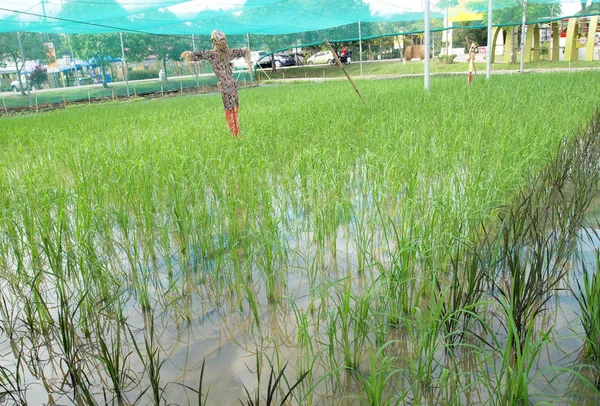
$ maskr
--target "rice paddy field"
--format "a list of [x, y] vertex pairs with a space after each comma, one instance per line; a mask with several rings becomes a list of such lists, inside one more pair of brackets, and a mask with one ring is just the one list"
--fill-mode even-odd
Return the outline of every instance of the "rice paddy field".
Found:
[[369, 106], [365, 107], [346, 81], [263, 86], [240, 91], [241, 140], [228, 135], [219, 94], [84, 106], [0, 120], [0, 401], [21, 405], [202, 405], [257, 404], [339, 405], [598, 404], [600, 400], [600, 283], [596, 282], [599, 240], [590, 207], [597, 207], [600, 166], [599, 72], [505, 75], [467, 85], [465, 77], [436, 78], [427, 94], [420, 79], [355, 81]]

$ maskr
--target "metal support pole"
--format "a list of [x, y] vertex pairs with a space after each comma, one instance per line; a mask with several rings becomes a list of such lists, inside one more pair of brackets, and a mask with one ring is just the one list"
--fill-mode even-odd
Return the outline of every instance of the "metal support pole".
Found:
[[430, 91], [430, 55], [431, 43], [430, 20], [430, 0], [424, 0], [424, 38], [425, 42], [424, 69], [424, 87], [426, 91]]
[[487, 44], [486, 79], [490, 79], [491, 75], [491, 62], [495, 51], [495, 47], [493, 41], [492, 18], [493, 4], [493, 0], [488, 0], [488, 17]]
[[[23, 50], [20, 32], [17, 31], [18, 44], [19, 44], [21, 54], [22, 62], [22, 67], [21, 72], [25, 72], [25, 61], [26, 61]], [[29, 85], [26, 72], [25, 73], [25, 87], [26, 85], [29, 101], [29, 105], [32, 106], [32, 99]], [[17, 61], [15, 61], [16, 65]]]
[[[199, 88], [199, 84], [198, 69], [198, 65], [196, 64], [191, 65], [194, 66], [194, 73], [196, 80], [196, 87]], [[192, 48], [193, 52], [196, 52], [195, 39], [194, 34], [192, 34]]]
[[520, 72], [523, 73], [524, 71], [524, 56], [525, 44], [526, 18], [527, 0], [523, 0], [523, 15], [522, 20], [520, 52], [521, 52], [520, 59]]
[[446, 1], [445, 8], [444, 20], [444, 24], [443, 39], [445, 47], [445, 55], [448, 56], [449, 54], [449, 37], [448, 28], [449, 20], [448, 9], [449, 9], [448, 5], [448, 1]]
[[72, 62], [73, 60], [73, 65], [75, 69], [75, 74], [76, 82], [77, 86], [81, 86], [80, 85], [79, 77], [76, 65], [76, 62], [70, 39], [70, 36], [68, 36], [69, 40], [69, 45], [71, 56]]
[[359, 45], [359, 55], [360, 73], [361, 78], [363, 75], [363, 69], [362, 50], [362, 36], [361, 23], [359, 20], [358, 25]]
[[[247, 38], [247, 46], [249, 53], [251, 48], [249, 33], [246, 34]], [[255, 67], [252, 71], [251, 69], [249, 73], [250, 77], [250, 81], [254, 81], [254, 69], [256, 69]], [[264, 73], [264, 70], [263, 71]]]
[[124, 52], [123, 39], [122, 32], [120, 32], [120, 38], [122, 54], [122, 61], [121, 59], [122, 70], [126, 84], [127, 96], [130, 97], [130, 92], [129, 88], [128, 81], [125, 56]]

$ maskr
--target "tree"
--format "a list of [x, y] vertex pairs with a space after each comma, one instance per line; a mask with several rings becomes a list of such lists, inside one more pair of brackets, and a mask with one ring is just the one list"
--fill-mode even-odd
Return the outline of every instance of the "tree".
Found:
[[[168, 75], [167, 68], [167, 61], [171, 59], [174, 60], [179, 60], [181, 53], [191, 49], [191, 37], [154, 34], [148, 34], [146, 35], [131, 36], [132, 44], [128, 39], [127, 47], [132, 47], [132, 54], [137, 54], [137, 58], [141, 59], [150, 55], [156, 55], [158, 59], [162, 61], [164, 75], [166, 80]], [[139, 18], [148, 21], [179, 21], [178, 17], [170, 11], [165, 9], [146, 11], [138, 15]]]
[[596, 14], [600, 13], [600, 3], [593, 1], [595, 2], [589, 1], [580, 1], [581, 9], [575, 14], [580, 15], [587, 15]]
[[[523, 9], [521, 0], [518, 5], [500, 8], [493, 10], [492, 20], [494, 24], [505, 24], [514, 23], [514, 25], [520, 25], [522, 21]], [[527, 22], [532, 22], [538, 20], [542, 20], [549, 17], [553, 17], [561, 14], [562, 10], [560, 4], [531, 4], [527, 4], [526, 15]], [[482, 20], [487, 21], [488, 12], [487, 11], [487, 1], [481, 0], [467, 3], [470, 10], [482, 13]]]
[[[7, 62], [14, 63], [22, 95], [25, 95], [25, 87], [22, 82], [21, 76], [26, 62], [21, 54], [21, 49], [19, 45], [18, 35], [16, 32], [0, 33], [0, 53], [4, 66]], [[46, 50], [40, 35], [35, 33], [20, 33], [21, 42], [25, 58], [29, 60], [45, 60], [46, 56]]]
[[167, 69], [167, 60], [178, 60], [183, 52], [191, 49], [191, 46], [189, 38], [183, 37], [177, 37], [162, 35], [148, 35], [146, 38], [146, 43], [148, 51], [162, 61], [164, 75], [166, 80], [168, 76]]
[[[106, 67], [116, 56], [121, 54], [120, 39], [118, 33], [102, 33], [100, 34], [80, 34], [67, 36], [66, 41], [66, 46], [70, 45], [75, 53], [80, 57], [88, 60], [93, 58], [100, 66], [102, 72], [103, 82], [103, 86], [107, 88], [106, 79]], [[89, 2], [83, 2], [76, 0], [71, 0], [66, 2], [62, 8], [59, 16], [64, 19], [91, 21], [97, 19], [98, 10], [105, 9], [110, 9], [114, 15], [127, 15], [127, 11], [115, 0], [96, 0], [92, 3], [96, 6], [91, 7]], [[114, 23], [117, 25], [126, 26], [126, 20], [121, 23]]]
[[114, 59], [114, 55], [120, 55], [121, 51], [119, 34], [115, 33], [108, 33], [104, 34], [82, 34], [72, 35], [68, 38], [71, 42], [74, 52], [85, 60], [94, 59], [99, 64], [102, 72], [103, 86], [107, 89], [106, 76], [106, 68]]
[[484, 25], [483, 21], [466, 21], [461, 24], [461, 28], [453, 28], [453, 33], [454, 43], [455, 47], [461, 47], [465, 49], [465, 54], [469, 52], [467, 43], [466, 38], [468, 37], [470, 43], [475, 43], [478, 45], [487, 44], [487, 28], [470, 28], [468, 27], [487, 25], [487, 21]]

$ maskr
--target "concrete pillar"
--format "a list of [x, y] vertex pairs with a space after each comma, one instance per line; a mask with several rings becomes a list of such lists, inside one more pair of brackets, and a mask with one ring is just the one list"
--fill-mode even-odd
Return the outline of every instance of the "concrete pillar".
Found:
[[564, 61], [577, 61], [578, 59], [577, 36], [578, 36], [579, 28], [578, 18], [569, 18], [568, 23], [567, 30], [566, 43], [564, 57]]

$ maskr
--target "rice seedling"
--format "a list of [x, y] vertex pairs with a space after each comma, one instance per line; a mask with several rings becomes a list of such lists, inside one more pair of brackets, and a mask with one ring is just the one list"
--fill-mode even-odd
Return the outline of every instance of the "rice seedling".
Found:
[[[597, 186], [597, 139], [593, 125], [584, 132], [575, 131], [592, 117], [598, 91], [597, 72], [509, 76], [466, 89], [458, 78], [440, 78], [425, 96], [418, 81], [364, 81], [360, 87], [372, 107], [368, 109], [345, 96], [340, 83], [269, 86], [241, 90], [243, 139], [230, 140], [223, 125], [218, 95], [77, 108], [33, 116], [1, 119], [8, 135], [0, 134], [0, 272], [8, 324], [0, 339], [26, 345], [0, 360], [6, 366], [21, 354], [21, 388], [40, 383], [48, 395], [86, 403], [186, 403], [172, 385], [187, 368], [198, 371], [209, 353], [212, 365], [227, 364], [226, 372], [202, 367], [197, 403], [211, 404], [225, 394], [257, 403], [259, 398], [233, 390], [218, 374], [233, 377], [247, 355], [275, 351], [267, 395], [272, 401], [287, 381], [281, 371], [286, 362], [296, 366], [301, 382], [285, 401], [339, 403], [349, 400], [388, 404], [411, 402], [460, 404], [473, 395], [482, 402], [533, 399], [527, 382], [538, 373], [536, 363], [545, 356], [539, 346], [549, 344], [548, 326], [540, 332], [538, 315], [550, 310], [550, 299], [569, 270], [573, 238]], [[479, 358], [486, 365], [466, 370], [467, 357]], [[202, 380], [211, 381], [211, 399], [202, 396]], [[553, 115], [549, 100], [565, 100]], [[519, 87], [523, 98], [509, 97]], [[68, 394], [59, 387], [66, 378]]]
[[27, 401], [26, 392], [27, 388], [23, 386], [23, 380], [21, 372], [22, 364], [22, 359], [20, 355], [18, 355], [14, 371], [4, 366], [0, 365], [0, 401], [4, 402], [6, 399], [10, 399], [16, 405], [27, 406]]
[[[268, 406], [276, 404], [276, 392], [279, 391], [282, 382], [282, 378], [285, 378], [285, 371], [287, 364], [282, 367], [279, 373], [276, 374], [272, 364], [271, 366], [266, 391], [265, 404]], [[282, 394], [282, 399], [279, 405], [281, 406], [285, 405], [287, 400], [292, 394], [294, 390], [303, 380], [306, 377], [307, 373], [301, 375], [291, 387], [288, 386], [287, 392], [283, 391]], [[244, 385], [244, 387], [247, 397], [244, 402], [240, 398], [240, 403], [245, 406], [258, 406], [260, 403], [260, 396], [258, 390], [253, 398], [248, 390]]]
[[[582, 282], [576, 281], [577, 287], [577, 291], [572, 290], [575, 297], [579, 305], [581, 322], [585, 335], [582, 352], [582, 361], [585, 365], [589, 365], [591, 376], [591, 380], [600, 390], [600, 283], [598, 280], [598, 270], [600, 266], [600, 250], [595, 247], [595, 267], [591, 270], [586, 266], [584, 261], [582, 261]], [[597, 236], [597, 230], [593, 228], [592, 232]]]

